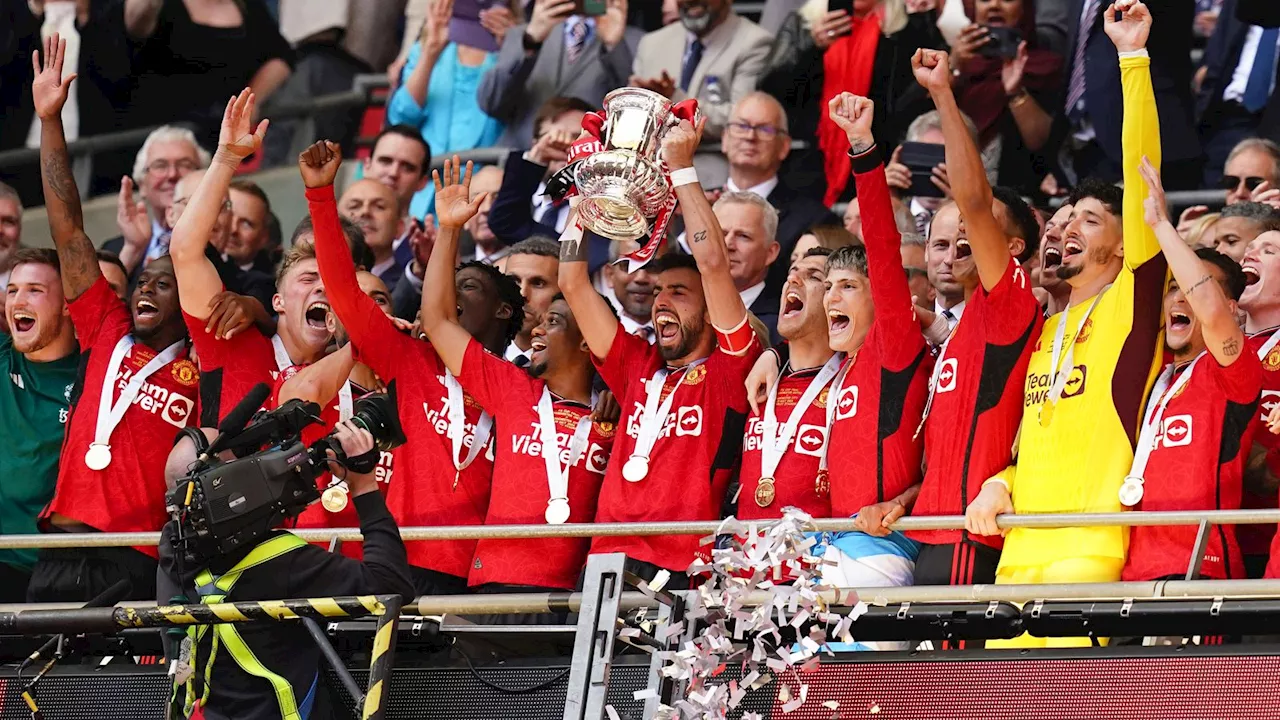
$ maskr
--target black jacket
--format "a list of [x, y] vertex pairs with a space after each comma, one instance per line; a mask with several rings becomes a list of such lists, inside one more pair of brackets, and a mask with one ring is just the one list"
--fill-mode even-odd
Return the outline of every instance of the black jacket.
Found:
[[[261, 302], [268, 312], [272, 314], [272, 298], [276, 291], [273, 272], [254, 269], [242, 270], [233, 263], [224, 260], [212, 245], [206, 245], [206, 256], [213, 264], [225, 288], [232, 292], [257, 299]], [[119, 255], [124, 243], [122, 235], [105, 241], [100, 249]], [[134, 267], [129, 277], [129, 290], [131, 293], [143, 268], [143, 262]], [[262, 257], [267, 257], [263, 252]]]
[[[792, 138], [811, 142], [811, 148], [792, 154], [787, 178], [793, 188], [808, 196], [821, 199], [826, 189], [822, 152], [814, 143], [820, 115], [828, 111], [821, 103], [824, 75], [823, 52], [815, 46], [807, 25], [797, 13], [792, 13], [784, 22], [774, 41], [759, 88], [777, 98], [787, 110]], [[914, 116], [899, 106], [899, 100], [907, 89], [915, 85], [910, 58], [921, 47], [939, 49], [946, 46], [936, 28], [933, 13], [912, 14], [904, 28], [891, 36], [881, 37], [877, 46], [869, 95], [875, 103], [874, 132], [877, 143], [882, 147], [895, 147]], [[840, 200], [848, 200], [854, 195], [854, 182], [849, 182]]]
[[[1236, 16], [1241, 23], [1269, 28], [1280, 27], [1280, 3], [1275, 0], [1230, 0], [1237, 3]], [[1273, 92], [1265, 109], [1258, 130], [1259, 135], [1280, 143], [1280, 92]]]
[[816, 225], [841, 225], [841, 219], [822, 203], [821, 196], [810, 193], [800, 193], [787, 183], [785, 179], [780, 178], [780, 182], [767, 197], [768, 202], [777, 210], [779, 218], [776, 240], [780, 246], [778, 258], [770, 267], [766, 279], [765, 295], [773, 296], [775, 316], [777, 311], [777, 303], [789, 269], [789, 258], [799, 238]]
[[[363, 536], [363, 562], [324, 550], [310, 544], [245, 571], [226, 598], [227, 602], [382, 594], [399, 594], [410, 600], [413, 596], [405, 548], [397, 527], [379, 491], [354, 497]], [[242, 623], [236, 628], [256, 657], [269, 669], [290, 681], [296, 700], [300, 706], [320, 671], [321, 653], [301, 623], [258, 623]], [[211, 720], [265, 720], [280, 717], [275, 694], [267, 681], [248, 675], [222, 649], [214, 665], [209, 702], [204, 715]], [[187, 597], [196, 598], [193, 580], [200, 568], [177, 569], [170, 541], [175, 528], [171, 522], [162, 531], [157, 601], [168, 605], [183, 587]], [[322, 681], [317, 684], [317, 701], [309, 720], [328, 718], [326, 693]], [[245, 553], [224, 558], [209, 567], [215, 575], [229, 570]], [[197, 650], [197, 675], [203, 677], [203, 658], [209, 658], [208, 639]]]

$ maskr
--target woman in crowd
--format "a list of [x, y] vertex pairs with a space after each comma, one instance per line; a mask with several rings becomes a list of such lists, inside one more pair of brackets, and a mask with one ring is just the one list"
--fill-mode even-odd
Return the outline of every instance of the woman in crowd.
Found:
[[[400, 83], [388, 103], [387, 124], [408, 124], [420, 129], [433, 154], [451, 153], [493, 146], [504, 130], [503, 124], [480, 110], [476, 98], [480, 79], [497, 61], [497, 52], [508, 29], [518, 21], [521, 10], [518, 0], [484, 9], [480, 0], [433, 0], [418, 39], [411, 47], [399, 79]], [[410, 210], [414, 217], [423, 217], [433, 206], [434, 186], [429, 183], [414, 196]]]
[[778, 98], [788, 110], [792, 137], [814, 143], [817, 149], [798, 154], [793, 160], [797, 170], [796, 186], [820, 191], [825, 184], [824, 203], [830, 206], [849, 199], [853, 194], [846, 136], [828, 118], [826, 108], [831, 98], [846, 90], [875, 102], [875, 135], [884, 147], [894, 147], [905, 125], [894, 103], [910, 87], [914, 86], [909, 59], [918, 47], [942, 48], [942, 39], [933, 24], [934, 13], [909, 14], [904, 0], [852, 0], [852, 13], [842, 10], [828, 11], [828, 0], [809, 0], [800, 10], [787, 17], [777, 35], [759, 88]]
[[[959, 106], [976, 124], [984, 157], [999, 153], [997, 183], [1015, 188], [1026, 194], [1034, 193], [1046, 172], [1039, 155], [1048, 143], [1053, 122], [1051, 110], [1060, 107], [1063, 84], [1063, 60], [1060, 55], [1039, 46], [1035, 28], [1036, 0], [964, 0], [965, 11], [973, 22], [963, 29], [952, 48], [953, 67], [960, 71], [953, 85]], [[1021, 39], [1011, 57], [1000, 53], [1001, 46], [989, 28], [1015, 29]]]
[[227, 99], [247, 86], [253, 91], [260, 108], [290, 75], [295, 55], [263, 3], [256, 0], [124, 0], [124, 20], [128, 37], [139, 46], [134, 73], [136, 85], [130, 103], [136, 114], [131, 123], [140, 126], [186, 121], [197, 124], [196, 134], [202, 146], [214, 148]]
[[790, 262], [793, 263], [800, 258], [804, 257], [809, 250], [816, 247], [822, 247], [833, 251], [841, 247], [862, 244], [859, 240], [843, 227], [838, 225], [819, 225], [811, 228], [804, 234], [799, 237], [790, 257]]

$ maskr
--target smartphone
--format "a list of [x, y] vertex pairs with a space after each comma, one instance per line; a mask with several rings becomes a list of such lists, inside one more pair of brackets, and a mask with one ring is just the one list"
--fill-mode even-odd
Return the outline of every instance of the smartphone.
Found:
[[607, 10], [607, 0], [577, 0], [574, 12], [576, 14], [588, 16], [600, 16], [606, 14]]
[[828, 0], [827, 5], [828, 12], [840, 11], [844, 11], [851, 16], [853, 15], [853, 6], [854, 0]]
[[931, 181], [935, 167], [945, 162], [945, 148], [944, 144], [911, 142], [904, 142], [898, 160], [911, 171], [911, 184], [906, 194], [913, 197], [944, 197], [944, 192]]
[[1018, 48], [1023, 38], [1017, 29], [999, 26], [985, 26], [990, 37], [990, 41], [977, 50], [981, 56], [991, 58], [1010, 59], [1016, 57]]

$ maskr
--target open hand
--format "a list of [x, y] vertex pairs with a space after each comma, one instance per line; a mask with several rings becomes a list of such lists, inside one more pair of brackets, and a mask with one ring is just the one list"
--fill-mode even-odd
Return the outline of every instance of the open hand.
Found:
[[428, 9], [424, 23], [420, 31], [419, 39], [424, 55], [435, 55], [442, 51], [448, 42], [448, 29], [453, 10], [454, 0], [433, 0]]
[[874, 113], [874, 103], [870, 99], [847, 92], [843, 92], [829, 101], [828, 113], [831, 119], [846, 133], [852, 152], [856, 155], [867, 151], [875, 144], [872, 128]]
[[482, 10], [479, 15], [479, 22], [484, 29], [494, 36], [499, 47], [503, 44], [506, 33], [517, 23], [510, 9], [504, 6], [494, 6]]
[[778, 362], [778, 356], [773, 352], [765, 352], [759, 357], [749, 373], [745, 382], [748, 400], [752, 413], [758, 415], [766, 402], [770, 391], [778, 380], [780, 373]]
[[[1149, 10], [1141, 0], [1115, 0], [1104, 13], [1104, 30], [1119, 52], [1134, 52], [1146, 47], [1152, 23], [1152, 17]], [[1121, 14], [1120, 20], [1114, 19], [1117, 13]]]
[[637, 76], [632, 76], [628, 84], [655, 92], [668, 98], [673, 98], [676, 87], [675, 80], [664, 70], [659, 78], [641, 78]]
[[341, 163], [341, 150], [337, 144], [327, 140], [321, 140], [311, 145], [299, 155], [299, 168], [306, 188], [315, 188], [329, 186], [334, 183], [336, 175]]
[[446, 160], [442, 171], [433, 170], [432, 175], [436, 191], [436, 216], [441, 228], [459, 229], [477, 213], [488, 194], [483, 192], [471, 199], [469, 188], [472, 176], [473, 163], [468, 161], [463, 171], [459, 156], [454, 155], [452, 159]]
[[144, 202], [139, 201], [135, 202], [133, 193], [134, 187], [132, 179], [123, 175], [117, 201], [117, 210], [116, 221], [125, 243], [136, 248], [146, 248], [150, 243], [152, 231], [151, 222]]
[[1168, 214], [1164, 191], [1159, 172], [1151, 163], [1149, 159], [1144, 156], [1139, 169], [1142, 177], [1148, 188], [1148, 196], [1144, 201], [1144, 221], [1153, 229], [1170, 222]]
[[228, 340], [254, 324], [254, 315], [253, 304], [256, 300], [228, 291], [222, 291], [211, 298], [209, 305], [211, 312], [206, 325], [205, 333], [213, 333], [217, 339]]
[[1273, 188], [1269, 181], [1264, 181], [1257, 186], [1251, 193], [1250, 201], [1266, 204], [1276, 209], [1280, 209], [1280, 188]]
[[32, 88], [35, 111], [40, 120], [48, 120], [59, 118], [62, 109], [68, 98], [70, 84], [78, 77], [75, 72], [63, 78], [63, 70], [66, 46], [66, 41], [56, 33], [44, 41], [42, 64], [40, 51], [33, 51], [32, 58], [34, 77]]
[[218, 153], [232, 159], [237, 163], [260, 149], [270, 120], [261, 120], [255, 129], [252, 124], [254, 115], [255, 95], [249, 88], [245, 88], [239, 95], [230, 99], [224, 111], [219, 138]]
[[952, 62], [955, 67], [963, 70], [967, 65], [978, 58], [980, 49], [989, 43], [991, 39], [989, 32], [986, 27], [975, 24], [970, 24], [961, 30], [951, 49]]
[[1007, 97], [1012, 97], [1023, 91], [1023, 80], [1026, 66], [1029, 59], [1028, 44], [1024, 41], [1019, 43], [1015, 56], [1004, 60], [1001, 72], [1002, 84]]
[[625, 35], [628, 7], [627, 0], [607, 0], [605, 14], [596, 18], [596, 29], [600, 42], [607, 52], [622, 42]]
[[836, 10], [828, 12], [811, 25], [810, 32], [815, 46], [820, 50], [825, 50], [839, 38], [849, 34], [852, 28], [852, 19], [846, 10]]

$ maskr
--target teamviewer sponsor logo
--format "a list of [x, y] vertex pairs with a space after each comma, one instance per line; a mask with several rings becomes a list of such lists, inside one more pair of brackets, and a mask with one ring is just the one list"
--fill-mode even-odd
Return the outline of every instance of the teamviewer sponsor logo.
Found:
[[194, 405], [193, 401], [181, 395], [171, 393], [161, 413], [162, 419], [178, 428], [182, 428], [186, 426]]
[[1162, 443], [1164, 447], [1177, 447], [1190, 445], [1193, 438], [1193, 427], [1191, 415], [1175, 415], [1164, 419], [1162, 423]]
[[954, 358], [946, 358], [940, 366], [936, 391], [939, 393], [948, 392], [954, 390], [956, 386], [956, 380], [958, 373], [958, 360]]
[[700, 436], [702, 432], [703, 420], [702, 408], [699, 406], [681, 406], [677, 413], [676, 436]]
[[1261, 392], [1260, 403], [1260, 420], [1265, 421], [1268, 419], [1270, 414], [1280, 400], [1280, 392], [1276, 391], [1265, 390]]
[[797, 432], [795, 443], [795, 451], [799, 454], [817, 457], [821, 457], [827, 438], [827, 432], [825, 427], [820, 425], [800, 425]]
[[846, 419], [857, 414], [858, 404], [859, 389], [856, 385], [842, 389], [837, 397], [836, 416], [837, 419]]

